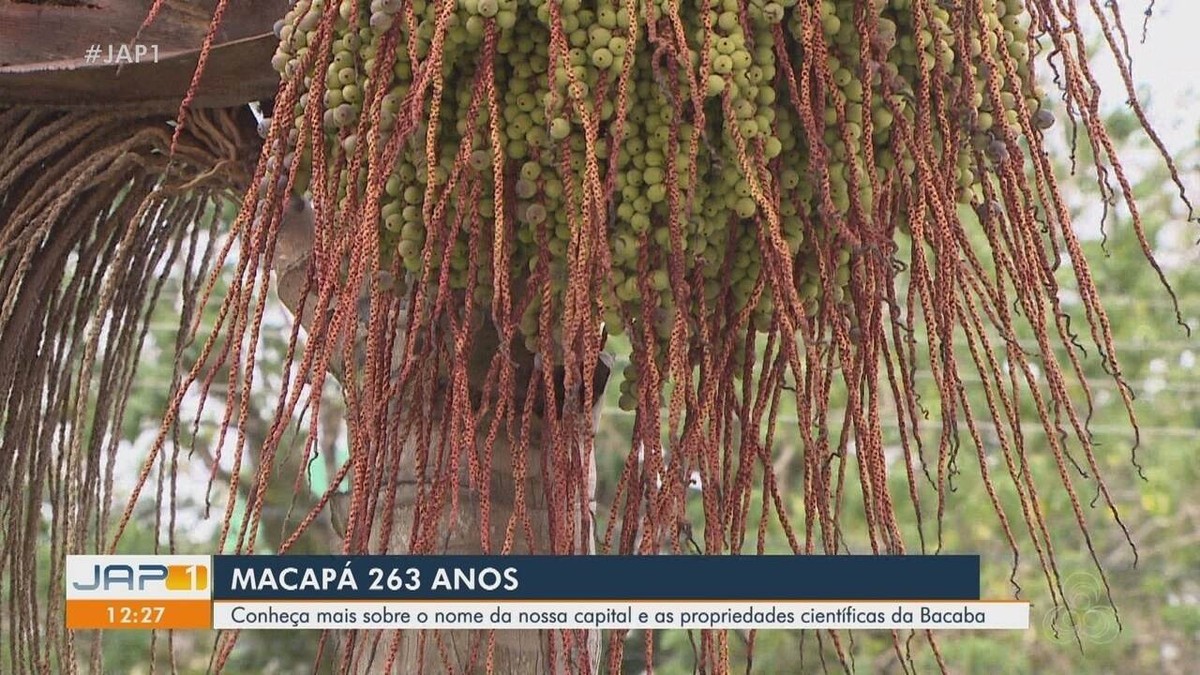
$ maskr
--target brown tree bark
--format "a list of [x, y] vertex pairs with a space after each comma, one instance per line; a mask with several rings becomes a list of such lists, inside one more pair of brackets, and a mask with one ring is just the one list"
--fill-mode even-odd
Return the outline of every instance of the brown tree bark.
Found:
[[[495, 631], [493, 672], [503, 674], [526, 674], [576, 672], [598, 673], [601, 631], [589, 631], [586, 637], [588, 664], [584, 667], [584, 649], [564, 650], [561, 634], [548, 636], [541, 631]], [[488, 634], [469, 631], [440, 631], [445, 656], [429, 632], [422, 652], [416, 631], [401, 634], [392, 674], [444, 672], [448, 660], [456, 673], [485, 672]], [[291, 203], [281, 222], [273, 264], [280, 299], [295, 316], [301, 303], [313, 238], [312, 215], [308, 205], [298, 200]], [[447, 509], [440, 516], [443, 539], [438, 554], [479, 554], [483, 549], [479, 494], [470, 487], [465, 460], [458, 482], [459, 510], [453, 522]], [[513, 448], [501, 434], [493, 448], [488, 534], [494, 548], [504, 541], [509, 522], [516, 510], [516, 485], [511, 471]], [[542, 466], [545, 459], [542, 444], [537, 442], [541, 425], [535, 423], [534, 441], [529, 447], [526, 499], [535, 540], [532, 546], [518, 535], [513, 555], [550, 550], [549, 520]], [[395, 480], [394, 519], [386, 550], [393, 554], [411, 551], [410, 535], [418, 509], [415, 450], [408, 446], [402, 456], [401, 469]], [[392, 649], [391, 635], [362, 633], [344, 638], [353, 641], [353, 673], [381, 673]], [[588, 500], [593, 522], [584, 542], [574, 541], [575, 549], [595, 554], [594, 526], [596, 471], [594, 454], [589, 466]], [[335, 522], [345, 522], [348, 498], [333, 503]], [[306, 329], [312, 327], [313, 317], [310, 301], [298, 318]], [[594, 434], [599, 421], [600, 403], [596, 404], [588, 432]], [[473, 669], [469, 668], [473, 641], [482, 640]], [[482, 353], [493, 353], [496, 347], [484, 341], [476, 347]], [[335, 361], [329, 370], [336, 376], [342, 372], [343, 364]], [[371, 548], [376, 551], [382, 533], [375, 531]], [[552, 663], [549, 646], [552, 639], [557, 640]], [[584, 531], [577, 514], [574, 532]], [[532, 371], [531, 359], [519, 366]], [[435, 404], [425, 402], [432, 413]], [[483, 381], [482, 373], [471, 380]], [[485, 366], [489, 359], [476, 359]]]

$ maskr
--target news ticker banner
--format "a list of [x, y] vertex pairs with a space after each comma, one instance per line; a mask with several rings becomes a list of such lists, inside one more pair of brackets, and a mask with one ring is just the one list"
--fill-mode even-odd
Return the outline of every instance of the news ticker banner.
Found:
[[583, 629], [672, 629], [1028, 629], [1028, 602], [981, 600], [978, 556], [308, 556], [68, 555], [66, 571], [66, 616], [68, 629]]

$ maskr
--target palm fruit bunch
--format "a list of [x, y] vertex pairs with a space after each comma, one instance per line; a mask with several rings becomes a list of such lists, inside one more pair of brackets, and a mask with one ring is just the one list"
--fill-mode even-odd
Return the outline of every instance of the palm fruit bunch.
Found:
[[[301, 92], [287, 124], [289, 153], [299, 152], [297, 191], [308, 191], [314, 142], [322, 144], [339, 201], [366, 193], [367, 163], [347, 160], [368, 146], [393, 149], [377, 217], [384, 268], [394, 263], [425, 283], [444, 283], [483, 312], [494, 299], [495, 255], [503, 243], [508, 279], [541, 279], [550, 293], [532, 293], [518, 310], [520, 331], [535, 352], [545, 325], [556, 330], [584, 228], [596, 226], [607, 246], [602, 285], [603, 319], [611, 335], [628, 331], [661, 364], [682, 311], [687, 339], [697, 341], [699, 322], [726, 327], [742, 320], [764, 332], [772, 327], [782, 278], [789, 280], [805, 312], [815, 315], [846, 301], [854, 246], [846, 234], [874, 222], [888, 237], [908, 233], [907, 197], [932, 181], [955, 180], [957, 201], [978, 206], [988, 200], [984, 181], [1020, 151], [1017, 133], [1054, 123], [1030, 72], [1029, 15], [1022, 0], [978, 0], [970, 5], [929, 0], [408, 0], [300, 0], [277, 26], [280, 43], [272, 65]], [[627, 380], [621, 405], [634, 405], [633, 384]], [[313, 106], [319, 106], [319, 131], [305, 122]], [[772, 259], [786, 247], [785, 266]]]

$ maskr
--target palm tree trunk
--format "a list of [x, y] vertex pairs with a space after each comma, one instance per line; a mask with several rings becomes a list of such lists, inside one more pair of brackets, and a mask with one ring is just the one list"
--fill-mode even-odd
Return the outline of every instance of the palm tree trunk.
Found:
[[[423, 651], [416, 631], [400, 635], [399, 653], [391, 672], [398, 674], [448, 672], [444, 659], [453, 665], [453, 673], [484, 672], [488, 636], [486, 632], [442, 631], [439, 638], [445, 646], [446, 657], [442, 656], [431, 632], [427, 635]], [[582, 650], [564, 656], [561, 635], [548, 636], [538, 631], [495, 631], [493, 672], [520, 674], [553, 673], [572, 672], [584, 672]], [[464, 470], [459, 486], [458, 516], [451, 523], [448, 509], [443, 512], [441, 532], [447, 534], [439, 553], [469, 555], [482, 551], [479, 493], [469, 488]], [[489, 528], [491, 542], [504, 542], [507, 527], [515, 511], [515, 484], [510, 471], [512, 445], [499, 439], [493, 447]], [[550, 518], [543, 495], [547, 493], [542, 478], [540, 443], [530, 449], [527, 495], [536, 550], [544, 552], [550, 548], [548, 525]], [[397, 486], [394, 514], [395, 522], [387, 550], [393, 552], [409, 551], [408, 537], [417, 514], [416, 486], [401, 479]], [[379, 673], [390, 649], [389, 636], [382, 636], [376, 649], [372, 635], [360, 635], [355, 650], [355, 673]], [[599, 631], [590, 631], [587, 652], [593, 664], [586, 672], [597, 673], [600, 640]], [[589, 505], [594, 515], [595, 462], [590, 467], [589, 495], [593, 499]], [[517, 537], [513, 554], [531, 553], [531, 549], [522, 537]], [[595, 552], [593, 531], [589, 531], [583, 544], [588, 555]], [[468, 667], [472, 652], [472, 641], [480, 642], [473, 668]], [[559, 641], [554, 650], [556, 663], [552, 665], [549, 644], [550, 639]], [[405, 472], [416, 470], [410, 465]]]
[[[349, 649], [354, 673], [390, 672], [397, 674], [447, 672], [449, 665], [455, 673], [486, 672], [489, 636], [486, 631], [410, 631], [399, 634], [372, 632], [343, 635], [339, 642], [343, 650]], [[508, 631], [495, 631], [490, 672], [502, 674], [526, 674], [576, 672], [598, 673], [601, 631], [585, 631], [586, 653], [575, 637], [571, 650], [564, 649], [563, 631]], [[295, 202], [285, 214], [277, 238], [274, 264], [280, 298], [294, 315], [300, 306], [313, 238], [309, 205]], [[443, 511], [438, 531], [445, 535], [436, 552], [440, 554], [474, 555], [483, 552], [480, 493], [470, 487], [465, 460], [458, 480], [458, 511], [451, 523], [449, 509]], [[538, 440], [540, 425], [536, 423], [527, 458], [526, 503], [534, 541], [531, 546], [524, 536], [516, 535], [512, 555], [551, 550], [546, 486], [543, 472], [544, 446]], [[517, 507], [516, 486], [511, 469], [513, 446], [502, 433], [493, 443], [488, 529], [493, 548], [504, 540]], [[411, 551], [410, 537], [419, 511], [414, 447], [405, 447], [394, 486], [395, 498], [386, 549], [391, 554]], [[596, 467], [593, 454], [587, 468], [589, 475], [587, 494], [589, 513], [595, 514]], [[594, 524], [589, 524], [584, 540], [574, 542], [573, 550], [595, 554]], [[345, 523], [348, 498], [334, 503], [334, 520]], [[312, 311], [306, 311], [298, 318], [307, 329], [312, 324]], [[572, 531], [583, 532], [578, 508], [571, 509], [576, 521]], [[590, 433], [595, 433], [600, 407], [598, 402], [592, 415]], [[371, 551], [378, 550], [382, 532], [373, 531]], [[472, 373], [472, 381], [483, 381], [483, 375]], [[340, 364], [332, 363], [333, 373], [341, 372]], [[521, 366], [532, 369], [532, 362]]]

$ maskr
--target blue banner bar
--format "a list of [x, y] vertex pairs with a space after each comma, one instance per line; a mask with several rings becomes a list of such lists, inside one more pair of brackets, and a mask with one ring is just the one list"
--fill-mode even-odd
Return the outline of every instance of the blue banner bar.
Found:
[[542, 600], [980, 600], [980, 570], [979, 555], [898, 556], [362, 556], [251, 556], [214, 556], [212, 600], [384, 600], [389, 599]]

